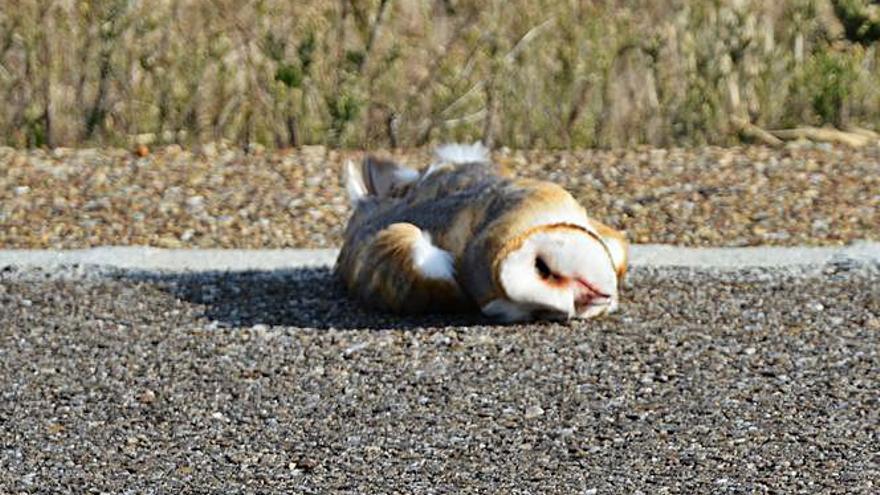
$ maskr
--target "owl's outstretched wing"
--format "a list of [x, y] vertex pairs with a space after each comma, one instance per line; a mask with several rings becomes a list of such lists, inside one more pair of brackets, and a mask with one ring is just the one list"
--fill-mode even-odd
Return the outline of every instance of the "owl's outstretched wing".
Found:
[[452, 254], [434, 245], [428, 233], [409, 223], [394, 223], [354, 245], [346, 245], [340, 254], [336, 269], [352, 295], [371, 306], [400, 313], [416, 313], [428, 311], [451, 311], [471, 309], [471, 303], [463, 294], [455, 278], [455, 260]]

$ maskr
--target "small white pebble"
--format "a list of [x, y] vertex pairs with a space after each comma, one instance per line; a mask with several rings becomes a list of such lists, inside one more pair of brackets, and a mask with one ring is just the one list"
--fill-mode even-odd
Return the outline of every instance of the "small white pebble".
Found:
[[344, 356], [349, 356], [370, 346], [369, 342], [362, 342], [353, 345], [349, 347], [343, 351]]
[[525, 419], [533, 419], [541, 416], [544, 414], [544, 410], [539, 406], [531, 406], [526, 409], [525, 414]]
[[200, 195], [196, 195], [188, 198], [186, 201], [187, 206], [194, 209], [203, 207], [204, 201], [204, 197]]

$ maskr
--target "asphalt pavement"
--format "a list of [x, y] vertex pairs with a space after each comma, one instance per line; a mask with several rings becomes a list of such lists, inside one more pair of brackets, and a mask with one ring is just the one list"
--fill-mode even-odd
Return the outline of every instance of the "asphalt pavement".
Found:
[[828, 259], [816, 266], [726, 268], [637, 265], [626, 282], [620, 312], [596, 321], [497, 326], [469, 314], [402, 319], [364, 311], [348, 301], [326, 267], [281, 268], [261, 271], [162, 272], [128, 269], [5, 267], [0, 275], [0, 493], [683, 493], [878, 493], [880, 486], [880, 272], [876, 261]]

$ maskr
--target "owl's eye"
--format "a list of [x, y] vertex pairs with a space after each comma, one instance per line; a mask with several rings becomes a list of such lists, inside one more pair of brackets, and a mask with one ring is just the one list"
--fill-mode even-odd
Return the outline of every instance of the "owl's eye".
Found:
[[535, 267], [539, 274], [542, 279], [547, 279], [553, 276], [553, 274], [549, 267], [543, 259], [542, 257], [538, 256], [535, 260]]

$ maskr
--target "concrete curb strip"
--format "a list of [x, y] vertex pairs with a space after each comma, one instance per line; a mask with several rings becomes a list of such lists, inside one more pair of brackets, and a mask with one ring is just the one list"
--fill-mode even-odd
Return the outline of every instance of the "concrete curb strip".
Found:
[[[77, 250], [0, 250], [0, 267], [38, 268], [48, 270], [74, 265], [137, 270], [182, 272], [189, 271], [227, 271], [274, 270], [307, 267], [332, 266], [339, 251], [334, 249], [282, 249], [260, 250], [210, 249], [179, 249], [173, 250], [136, 246], [132, 247], [105, 247]], [[778, 268], [802, 266], [819, 266], [831, 263], [859, 263], [880, 264], [880, 242], [860, 242], [848, 246], [838, 247], [767, 247], [697, 248], [662, 245], [635, 245], [631, 250], [632, 265], [636, 267], [676, 267], [733, 270], [748, 268]]]

